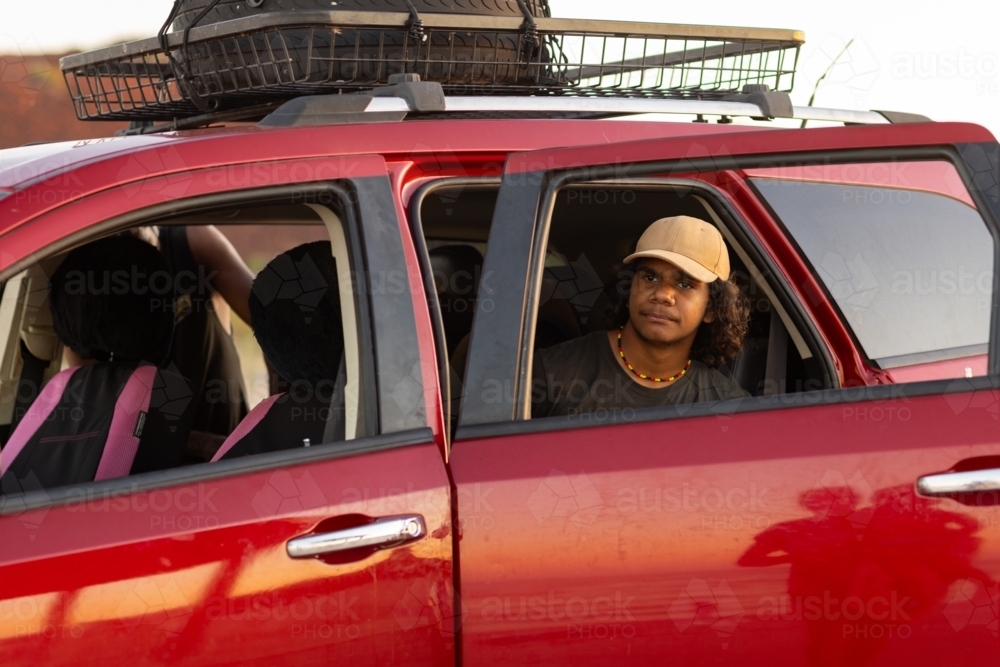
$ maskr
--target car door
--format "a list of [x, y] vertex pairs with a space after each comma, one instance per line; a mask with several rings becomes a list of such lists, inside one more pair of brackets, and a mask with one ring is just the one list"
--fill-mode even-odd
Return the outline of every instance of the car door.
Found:
[[[362, 403], [353, 440], [56, 489], [35, 490], [26, 479], [0, 499], [0, 656], [7, 665], [156, 664], [229, 665], [446, 664], [455, 660], [450, 492], [441, 444], [420, 374], [421, 339], [407, 282], [408, 261], [384, 161], [378, 156], [267, 161], [252, 138], [243, 143], [248, 164], [217, 167], [217, 154], [194, 147], [169, 148], [172, 162], [141, 154], [130, 159], [143, 167], [141, 180], [107, 189], [26, 223], [3, 238], [6, 268], [101, 226], [106, 230], [118, 220], [205, 210], [224, 201], [249, 206], [287, 200], [319, 207], [336, 205], [346, 237], [358, 321]], [[186, 167], [180, 177], [166, 173], [172, 163]], [[250, 168], [254, 179], [237, 176]]]
[[[460, 539], [463, 664], [509, 664], [930, 665], [991, 662], [999, 653], [997, 626], [1000, 571], [1000, 431], [996, 409], [1000, 348], [995, 268], [1000, 240], [997, 141], [982, 128], [955, 124], [842, 128], [676, 139], [511, 155], [506, 165], [483, 272], [495, 271], [490, 304], [476, 313], [460, 421], [451, 455]], [[826, 389], [653, 410], [529, 420], [532, 346], [550, 223], [559, 189], [581, 183], [604, 183], [659, 177], [713, 196], [732, 213], [732, 232], [746, 251], [757, 247], [761, 270], [801, 332], [812, 332], [813, 352], [830, 370]], [[857, 321], [845, 316], [844, 293], [796, 241], [785, 206], [769, 201], [744, 170], [941, 160], [954, 166], [976, 208], [987, 253], [982, 339], [989, 342], [987, 372], [938, 381], [892, 384], [864, 353]], [[847, 275], [847, 285], [862, 293], [865, 277]]]

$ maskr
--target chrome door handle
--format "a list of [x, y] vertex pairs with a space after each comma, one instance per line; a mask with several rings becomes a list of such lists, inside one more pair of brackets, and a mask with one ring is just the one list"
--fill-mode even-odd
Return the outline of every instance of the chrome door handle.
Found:
[[296, 538], [289, 541], [286, 548], [290, 558], [307, 558], [347, 550], [366, 547], [383, 547], [396, 545], [422, 538], [427, 533], [423, 517], [419, 515], [405, 516], [379, 519], [369, 524], [339, 531]]
[[916, 489], [919, 495], [932, 497], [986, 491], [1000, 491], [1000, 468], [935, 474], [921, 477], [917, 480]]

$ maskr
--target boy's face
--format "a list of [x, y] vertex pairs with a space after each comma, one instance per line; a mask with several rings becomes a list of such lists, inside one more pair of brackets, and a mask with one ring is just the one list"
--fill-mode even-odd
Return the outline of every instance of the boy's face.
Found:
[[632, 327], [645, 342], [656, 344], [693, 344], [698, 328], [702, 322], [711, 322], [715, 315], [708, 310], [709, 298], [709, 285], [696, 280], [671, 263], [659, 259], [643, 258], [638, 261], [636, 274], [632, 283], [629, 301], [629, 311]]

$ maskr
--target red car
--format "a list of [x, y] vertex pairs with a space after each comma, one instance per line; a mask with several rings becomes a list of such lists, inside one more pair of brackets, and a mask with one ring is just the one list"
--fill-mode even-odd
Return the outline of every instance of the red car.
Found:
[[[1000, 654], [1000, 425], [998, 421], [1000, 205], [998, 143], [981, 127], [900, 114], [793, 107], [786, 95], [802, 35], [795, 32], [431, 14], [260, 13], [63, 60], [80, 116], [136, 120], [127, 136], [69, 144], [34, 145], [0, 152], [0, 461], [11, 467], [19, 426], [68, 368], [47, 302], [49, 280], [71, 250], [125, 229], [215, 226], [255, 273], [303, 241], [329, 241], [338, 269], [345, 367], [339, 435], [253, 455], [112, 475], [53, 486], [16, 474], [4, 475], [0, 509], [0, 660], [6, 665], [158, 664], [231, 665], [545, 664], [890, 665], [995, 664]], [[714, 403], [531, 419], [533, 351], [609, 327], [623, 259], [651, 221], [679, 213], [700, 217], [720, 229], [752, 311], [747, 344], [725, 371], [750, 397]], [[236, 337], [248, 407], [274, 400], [259, 349], [244, 328]], [[157, 384], [146, 407], [179, 416], [199, 395]], [[298, 264], [279, 287], [307, 294], [307, 270]], [[823, 121], [830, 127], [792, 128], [783, 119]], [[292, 351], [303, 358], [323, 356], [322, 344]], [[293, 406], [290, 419], [329, 420]]]

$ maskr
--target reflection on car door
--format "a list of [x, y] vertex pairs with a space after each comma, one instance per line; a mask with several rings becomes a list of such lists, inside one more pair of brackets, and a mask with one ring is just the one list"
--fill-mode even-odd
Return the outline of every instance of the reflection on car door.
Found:
[[[513, 156], [508, 163], [484, 271], [508, 266], [506, 301], [477, 314], [460, 425], [451, 459], [461, 531], [461, 594], [468, 613], [462, 629], [465, 664], [528, 663], [660, 665], [665, 659], [678, 664], [931, 665], [993, 661], [997, 654], [998, 581], [1000, 577], [1000, 515], [995, 492], [932, 498], [916, 494], [917, 479], [944, 470], [946, 486], [970, 469], [972, 480], [997, 476], [1000, 465], [996, 411], [997, 339], [989, 340], [989, 377], [760, 398], [634, 414], [601, 422], [582, 416], [525, 422], [530, 337], [521, 332], [530, 323], [532, 260], [544, 255], [544, 230], [535, 219], [547, 187], [572, 166], [578, 179], [739, 168], [741, 155], [760, 155], [772, 165], [808, 159], [867, 161], [859, 147], [877, 144], [892, 152], [922, 154], [920, 146], [955, 146], [948, 154], [966, 174], [997, 173], [996, 142], [981, 128], [941, 126], [879, 128], [879, 133], [848, 128], [806, 133], [777, 132], [693, 142], [669, 140]], [[973, 180], [975, 199], [997, 239], [998, 201]], [[548, 165], [555, 173], [529, 173], [531, 165]], [[995, 293], [990, 295], [994, 333], [997, 317]], [[987, 164], [968, 165], [980, 156]]]
[[[267, 454], [136, 477], [3, 498], [0, 521], [0, 659], [5, 665], [158, 664], [267, 665], [385, 664], [436, 665], [454, 661], [454, 627], [449, 484], [440, 445], [429, 428], [422, 401], [386, 403], [400, 379], [408, 377], [420, 357], [410, 292], [382, 292], [370, 301], [374, 367], [370, 373], [380, 381], [366, 397], [378, 406], [366, 436], [347, 443]], [[352, 159], [350, 187], [362, 237], [366, 270], [383, 276], [404, 266], [402, 240], [384, 160], [361, 157]], [[383, 547], [330, 552], [321, 544], [320, 556], [292, 558], [290, 544], [297, 538], [332, 534], [341, 538], [353, 528], [367, 535], [384, 532]], [[231, 180], [205, 170], [194, 176], [202, 192], [223, 189]], [[331, 193], [321, 184], [296, 184], [294, 194], [303, 199], [318, 187], [316, 202], [330, 201]], [[45, 233], [46, 217], [32, 222], [34, 235]], [[257, 193], [262, 197], [281, 197], [288, 189]], [[134, 207], [145, 191], [127, 202]], [[336, 179], [335, 169], [323, 173]]]
[[[343, 659], [358, 664], [437, 664], [451, 660], [451, 601], [445, 586], [451, 576], [451, 546], [440, 530], [448, 520], [446, 480], [437, 447], [427, 431], [365, 439], [340, 456], [256, 462], [254, 468], [222, 479], [178, 483], [151, 491], [135, 492], [125, 482], [91, 494], [84, 489], [66, 503], [18, 512], [9, 499], [0, 526], [3, 533], [0, 654], [7, 665], [156, 664], [290, 664], [323, 665]], [[293, 538], [358, 525], [363, 520], [413, 514], [422, 516], [429, 533], [419, 542], [374, 554], [360, 553], [345, 562], [290, 559], [285, 544]]]

